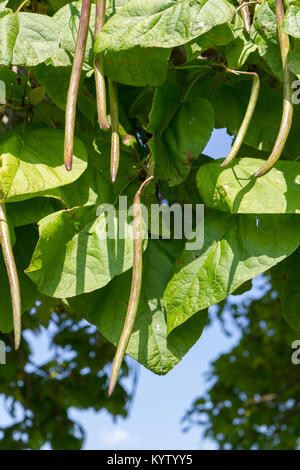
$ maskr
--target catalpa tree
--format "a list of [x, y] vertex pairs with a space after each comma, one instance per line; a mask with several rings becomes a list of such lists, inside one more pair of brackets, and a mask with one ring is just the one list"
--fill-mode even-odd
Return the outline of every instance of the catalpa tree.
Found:
[[[275, 0], [250, 1], [206, 0], [127, 0], [67, 2], [63, 0], [21, 2], [1, 0], [0, 23], [1, 136], [0, 149], [2, 275], [0, 329], [4, 334], [14, 329], [15, 347], [19, 347], [21, 335], [21, 313], [43, 298], [62, 302], [65, 310], [91, 322], [108, 341], [118, 345], [108, 394], [113, 393], [125, 352], [156, 374], [165, 374], [175, 366], [200, 337], [207, 320], [207, 309], [243, 287], [246, 282], [277, 265], [278, 287], [283, 313], [289, 325], [300, 331], [298, 279], [295, 270], [299, 264], [300, 222], [300, 196], [299, 145], [300, 117], [298, 77], [300, 73], [300, 6], [298, 2]], [[163, 202], [185, 208], [188, 204], [195, 222], [194, 235], [203, 234], [201, 246], [191, 245], [190, 236], [178, 237], [173, 226], [166, 237], [161, 223], [153, 230], [151, 207]], [[235, 137], [229, 154], [216, 161], [202, 154], [214, 128], [224, 128]], [[119, 206], [120, 195], [134, 208], [124, 215]], [[204, 219], [197, 220], [197, 206], [205, 205]], [[109, 205], [116, 211], [99, 211], [99, 207]], [[114, 226], [114, 236], [108, 236], [107, 225]], [[124, 237], [119, 234], [121, 217]], [[147, 209], [148, 220], [142, 215], [143, 208]]]

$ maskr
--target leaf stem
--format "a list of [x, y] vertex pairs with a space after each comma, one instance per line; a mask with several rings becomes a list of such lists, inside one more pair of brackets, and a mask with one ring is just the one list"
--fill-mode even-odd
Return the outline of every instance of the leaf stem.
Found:
[[19, 12], [20, 12], [20, 11], [23, 7], [29, 0], [25, 0], [19, 5], [20, 6], [16, 9], [15, 14]]
[[0, 237], [3, 255], [5, 263], [8, 276], [11, 294], [14, 325], [15, 349], [18, 349], [20, 344], [21, 338], [21, 303], [19, 282], [11, 241], [8, 223], [6, 214], [5, 203], [1, 201], [0, 206]]
[[76, 111], [76, 107], [79, 85], [87, 39], [91, 6], [91, 0], [82, 0], [82, 4], [77, 38], [73, 63], [70, 81], [67, 98], [65, 121], [65, 135], [64, 156], [65, 166], [68, 171], [72, 170], [73, 148], [74, 134]]
[[109, 86], [110, 110], [112, 127], [111, 146], [111, 164], [110, 169], [112, 182], [115, 182], [116, 180], [119, 165], [120, 149], [119, 124], [118, 96], [117, 84], [110, 79], [108, 80]]
[[142, 222], [142, 214], [140, 200], [141, 193], [143, 189], [150, 181], [154, 179], [153, 176], [148, 177], [140, 187], [135, 196], [133, 205], [134, 229], [134, 238], [133, 242], [134, 246], [133, 255], [133, 267], [131, 289], [128, 307], [125, 322], [114, 359], [108, 393], [109, 397], [113, 392], [117, 382], [123, 360], [130, 338], [134, 324], [139, 303], [142, 280], [142, 253], [143, 249]]
[[253, 76], [253, 80], [251, 93], [248, 106], [243, 120], [239, 130], [237, 134], [232, 147], [228, 155], [224, 161], [221, 165], [221, 167], [225, 167], [235, 158], [238, 153], [243, 142], [253, 116], [256, 106], [259, 94], [260, 86], [260, 80], [258, 74], [254, 72], [244, 72], [230, 71], [238, 74], [244, 74]]
[[276, 0], [276, 16], [278, 29], [278, 33], [283, 67], [283, 78], [284, 90], [283, 107], [282, 118], [278, 135], [271, 154], [268, 159], [254, 175], [255, 177], [259, 177], [267, 173], [279, 159], [283, 150], [291, 129], [293, 116], [292, 92], [291, 81], [291, 74], [288, 65], [288, 56], [290, 48], [289, 37], [288, 35], [279, 29], [284, 17], [284, 9], [282, 0]]
[[[105, 130], [111, 128], [107, 118], [106, 93], [106, 89], [104, 71], [103, 57], [101, 53], [97, 58], [94, 58], [94, 68], [96, 91], [98, 121], [101, 128]], [[105, 22], [106, 4], [106, 0], [96, 0], [96, 17], [95, 32], [94, 36], [96, 40]]]

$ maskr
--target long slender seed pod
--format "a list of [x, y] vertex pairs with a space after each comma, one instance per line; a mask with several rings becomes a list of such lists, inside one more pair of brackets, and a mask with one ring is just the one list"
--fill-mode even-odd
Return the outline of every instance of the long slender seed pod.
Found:
[[67, 98], [65, 121], [65, 133], [64, 156], [65, 167], [69, 172], [72, 168], [74, 134], [76, 111], [76, 106], [80, 79], [86, 46], [91, 6], [91, 0], [82, 0], [82, 4], [77, 38], [73, 63], [70, 81]]
[[[254, 4], [259, 4], [262, 2], [260, 1], [253, 0], [247, 1], [243, 0], [239, 0], [240, 5], [237, 7], [235, 11], [232, 19], [232, 23], [234, 23], [235, 19], [236, 16], [239, 11], [242, 10], [242, 15], [244, 23], [244, 26], [247, 32], [250, 33], [251, 24], [250, 23], [250, 19], [249, 10], [248, 6]], [[247, 16], [246, 21], [244, 19], [244, 13], [243, 13], [247, 7], [247, 13], [245, 16]]]
[[241, 12], [243, 20], [245, 30], [249, 35], [250, 33], [251, 24], [250, 19], [249, 8], [247, 4], [245, 6], [245, 0], [239, 0], [239, 2], [242, 8], [241, 7]]
[[[98, 59], [94, 58], [94, 68], [96, 91], [97, 109], [98, 117], [98, 121], [101, 128], [105, 130], [111, 128], [107, 118], [106, 95], [106, 87], [105, 82], [103, 61], [103, 57], [101, 55], [97, 58]], [[94, 36], [96, 40], [105, 22], [106, 4], [106, 0], [96, 0], [96, 17], [95, 32]]]
[[118, 92], [116, 83], [109, 79], [109, 87], [110, 107], [111, 121], [112, 125], [111, 148], [111, 164], [110, 169], [112, 182], [115, 182], [117, 175], [119, 165], [120, 149], [119, 124], [118, 99]]
[[19, 282], [13, 251], [11, 243], [9, 228], [6, 214], [5, 203], [1, 201], [0, 206], [0, 237], [3, 255], [5, 263], [8, 276], [11, 294], [13, 315], [15, 344], [15, 349], [18, 349], [20, 344], [21, 338], [21, 302]]
[[108, 393], [109, 397], [113, 392], [117, 382], [120, 370], [127, 347], [130, 339], [136, 316], [140, 295], [142, 280], [142, 244], [143, 240], [142, 235], [142, 216], [140, 198], [141, 193], [146, 184], [153, 180], [153, 175], [144, 181], [135, 195], [133, 207], [134, 227], [134, 234], [133, 267], [131, 289], [127, 312], [125, 322], [114, 359]]
[[235, 139], [232, 147], [227, 157], [221, 165], [223, 167], [227, 166], [236, 156], [239, 151], [241, 146], [243, 142], [248, 129], [255, 110], [259, 94], [260, 86], [260, 80], [258, 74], [254, 72], [238, 72], [238, 74], [243, 74], [252, 75], [253, 81], [251, 93], [248, 106], [242, 123]]
[[284, 94], [282, 118], [278, 135], [271, 154], [268, 159], [254, 175], [255, 177], [259, 177], [267, 173], [274, 165], [280, 157], [290, 132], [293, 116], [292, 92], [291, 79], [291, 74], [288, 67], [288, 56], [290, 48], [289, 38], [288, 35], [282, 32], [279, 27], [283, 21], [284, 15], [284, 9], [282, 0], [276, 0], [276, 15], [278, 28], [278, 32], [283, 68], [283, 72]]

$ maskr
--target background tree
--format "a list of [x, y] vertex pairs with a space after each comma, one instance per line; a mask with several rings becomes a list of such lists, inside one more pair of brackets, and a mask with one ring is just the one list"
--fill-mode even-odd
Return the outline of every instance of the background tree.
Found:
[[[81, 450], [85, 437], [85, 430], [79, 423], [72, 420], [69, 411], [72, 407], [85, 410], [92, 407], [95, 411], [106, 409], [113, 417], [120, 416], [126, 417], [132, 397], [123, 387], [118, 386], [112, 398], [108, 399], [107, 391], [109, 365], [113, 359], [115, 348], [102, 337], [94, 327], [66, 312], [63, 305], [44, 298], [37, 307], [23, 316], [23, 334], [21, 348], [15, 352], [12, 335], [1, 335], [0, 338], [8, 344], [6, 365], [0, 366], [0, 388], [2, 397], [12, 424], [8, 426], [0, 426], [0, 450], [39, 449], [47, 443], [52, 449]], [[48, 352], [50, 358], [46, 361], [34, 361], [31, 345], [36, 342], [26, 338], [28, 333], [34, 333], [38, 342], [41, 335], [43, 325], [43, 339], [39, 340], [45, 342], [45, 327], [50, 345]], [[127, 376], [129, 371], [125, 363], [122, 370], [122, 376]]]
[[[200, 425], [205, 435], [216, 441], [220, 449], [258, 449], [262, 450], [279, 449], [298, 449], [300, 442], [300, 425], [299, 421], [300, 399], [300, 372], [299, 365], [292, 362], [292, 355], [295, 351], [292, 347], [294, 341], [299, 339], [299, 334], [289, 327], [282, 317], [282, 305], [276, 289], [280, 290], [280, 284], [285, 284], [288, 270], [279, 265], [272, 273], [272, 280], [266, 277], [267, 291], [259, 298], [252, 301], [247, 300], [243, 302], [231, 300], [219, 306], [218, 313], [223, 325], [227, 322], [226, 315], [230, 315], [242, 334], [238, 343], [229, 353], [221, 355], [213, 364], [208, 379], [210, 385], [206, 394], [196, 399], [184, 418], [185, 430], [195, 425]], [[294, 298], [292, 307], [299, 309], [299, 301]], [[295, 263], [299, 263], [299, 251], [293, 257]]]

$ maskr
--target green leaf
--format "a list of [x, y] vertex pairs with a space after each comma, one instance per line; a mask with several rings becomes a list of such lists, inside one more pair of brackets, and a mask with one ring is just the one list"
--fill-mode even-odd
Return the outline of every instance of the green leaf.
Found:
[[98, 53], [107, 51], [126, 50], [139, 46], [146, 48], [156, 47], [161, 48], [172, 48], [188, 42], [202, 35], [217, 25], [227, 23], [232, 19], [233, 7], [226, 0], [153, 0], [149, 2], [142, 2], [138, 0], [129, 0], [124, 7], [119, 9], [116, 14], [111, 17], [102, 30], [96, 42], [96, 49]]
[[13, 65], [34, 66], [45, 61], [55, 52], [59, 45], [58, 28], [53, 18], [44, 15], [22, 12], [17, 14], [13, 13], [9, 14], [0, 19], [0, 64], [8, 66]]
[[213, 111], [209, 101], [202, 98], [196, 98], [182, 103], [160, 138], [154, 137], [149, 143], [155, 163], [155, 174], [161, 179], [167, 179], [169, 186], [174, 186], [182, 182], [189, 174], [192, 162], [198, 158], [205, 147], [210, 137], [214, 127]]
[[[166, 77], [168, 66], [168, 61], [171, 53], [170, 49], [151, 48], [147, 49], [137, 46], [128, 50], [122, 50], [106, 51], [103, 57], [103, 60], [105, 72], [108, 77], [115, 81], [126, 85], [137, 86], [158, 86], [162, 84]], [[97, 56], [100, 52], [96, 42], [95, 51]]]
[[[38, 81], [45, 89], [49, 97], [60, 109], [65, 110], [68, 90], [70, 81], [71, 67], [61, 67], [42, 64], [35, 68], [34, 73]], [[90, 94], [84, 85], [84, 84], [81, 80], [77, 103], [79, 109], [85, 117], [86, 117], [93, 123], [96, 112], [96, 101], [93, 95]]]
[[9, 69], [2, 67], [0, 69], [0, 83], [2, 83], [2, 88], [3, 92], [1, 92], [0, 103], [11, 102], [15, 104], [21, 104], [22, 100], [24, 96], [25, 88], [27, 81], [27, 76], [21, 76]]
[[277, 264], [296, 250], [300, 242], [300, 218], [296, 215], [264, 215], [260, 216], [244, 215], [231, 215], [215, 211], [204, 218], [204, 247], [200, 250], [183, 250], [174, 268], [174, 275], [168, 284], [164, 294], [164, 301], [167, 313], [168, 333], [190, 318], [197, 312], [223, 300], [245, 282]]
[[73, 169], [69, 173], [65, 170], [63, 159], [64, 133], [60, 130], [47, 128], [43, 129], [36, 129], [28, 131], [23, 134], [16, 133], [6, 133], [0, 137], [0, 155], [1, 159], [0, 176], [3, 196], [7, 201], [12, 202], [27, 199], [37, 195], [42, 192], [54, 188], [73, 182], [83, 173], [87, 166], [87, 154], [84, 146], [76, 137], [74, 143], [74, 150]]
[[244, 64], [248, 59], [250, 54], [254, 52], [257, 48], [257, 44], [255, 44], [244, 35], [246, 34], [243, 34], [225, 47], [225, 53], [227, 61], [229, 68], [239, 70]]
[[300, 77], [300, 43], [298, 42], [297, 41], [294, 48], [292, 51], [289, 56], [288, 61], [290, 71], [296, 75], [297, 75], [298, 80]]
[[204, 51], [213, 47], [226, 45], [230, 43], [236, 39], [243, 29], [243, 23], [237, 15], [236, 20], [236, 25], [232, 25], [231, 23], [225, 23], [214, 27], [207, 32], [196, 39], [185, 45], [185, 47], [187, 54], [187, 60], [188, 62], [198, 57]]
[[[201, 335], [207, 319], [207, 311], [201, 312], [193, 317], [191, 321], [177, 329], [167, 338], [167, 329], [165, 313], [162, 297], [163, 291], [168, 281], [177, 252], [182, 246], [182, 242], [158, 241], [150, 240], [143, 258], [143, 279], [141, 295], [135, 326], [128, 346], [127, 353], [150, 370], [159, 375], [165, 374], [177, 364], [193, 345]], [[110, 341], [116, 345], [120, 337], [124, 322], [130, 290], [132, 271], [115, 278], [107, 287], [91, 294], [87, 294], [69, 300], [71, 308], [86, 316], [89, 321], [97, 326], [100, 332]]]
[[163, 132], [168, 126], [172, 118], [180, 105], [180, 101], [181, 97], [179, 88], [176, 83], [172, 80], [168, 79], [164, 84], [156, 89], [153, 99], [153, 102], [150, 114], [149, 115], [149, 122], [148, 131], [158, 136], [162, 134]]
[[253, 25], [257, 32], [266, 40], [273, 42], [274, 44], [278, 44], [278, 37], [276, 16], [275, 7], [275, 3], [273, 0], [270, 2], [265, 2], [261, 5], [258, 5], [255, 10], [255, 15]]
[[282, 24], [281, 25], [281, 29], [282, 31], [299, 39], [300, 37], [300, 5], [298, 4], [291, 4], [293, 5], [289, 5]]
[[51, 200], [47, 198], [34, 198], [32, 199], [15, 203], [10, 203], [6, 205], [7, 213], [11, 222], [14, 227], [17, 227], [32, 224], [37, 222], [51, 213], [55, 211]]
[[96, 218], [96, 206], [85, 206], [53, 213], [39, 222], [40, 237], [32, 258], [31, 263], [26, 272], [31, 279], [35, 282], [40, 292], [53, 297], [62, 298], [75, 296], [84, 293], [93, 291], [106, 285], [114, 277], [130, 269], [133, 263], [133, 250], [132, 225], [126, 217], [122, 225], [127, 234], [126, 239], [119, 239], [118, 234], [119, 215], [112, 216], [115, 238], [108, 238], [107, 233], [108, 218], [104, 213]]
[[[81, 8], [81, 1], [76, 1], [78, 2], [69, 3], [56, 12], [53, 18], [58, 29], [60, 41], [60, 47], [69, 53], [74, 55], [79, 24]], [[93, 63], [93, 46], [94, 40], [95, 18], [95, 5], [92, 5], [91, 11], [89, 28], [84, 59], [84, 65], [86, 69], [92, 69]]]
[[295, 330], [300, 332], [300, 313], [299, 309], [300, 301], [299, 280], [300, 276], [300, 250], [298, 250], [274, 268], [271, 271], [273, 283], [278, 293], [281, 304], [283, 316], [289, 326]]
[[[24, 270], [28, 264], [36, 242], [37, 240], [37, 231], [31, 226], [27, 226], [20, 229], [16, 229], [16, 235], [17, 239], [14, 248], [14, 254], [19, 277], [21, 295], [22, 311], [23, 312], [33, 306], [35, 301], [38, 297], [38, 293], [34, 284], [24, 273]], [[0, 248], [0, 274], [1, 278], [0, 289], [0, 295], [1, 299], [0, 308], [0, 331], [4, 333], [9, 333], [13, 328], [13, 316], [12, 311], [10, 289], [6, 269], [3, 258], [2, 253]]]
[[220, 168], [220, 160], [201, 167], [197, 175], [197, 184], [199, 192], [205, 204], [209, 207], [227, 212], [255, 214], [296, 213], [300, 213], [300, 163], [295, 162], [281, 161], [277, 162], [274, 168], [263, 177], [258, 179], [253, 177], [253, 174], [260, 168], [264, 161], [260, 159], [250, 158], [236, 159], [230, 167], [224, 168]]

